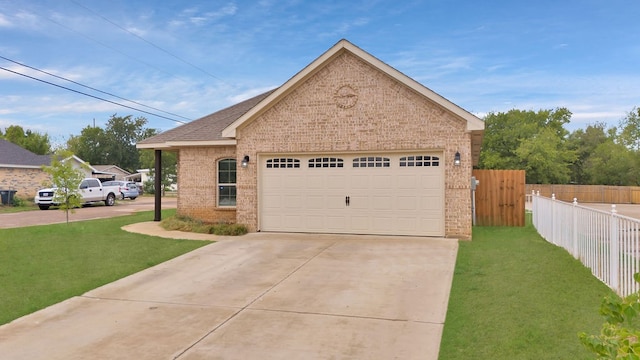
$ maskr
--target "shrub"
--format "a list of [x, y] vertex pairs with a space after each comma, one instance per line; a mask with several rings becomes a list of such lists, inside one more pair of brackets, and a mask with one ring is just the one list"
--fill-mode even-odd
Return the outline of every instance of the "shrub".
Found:
[[12, 205], [16, 207], [22, 207], [26, 206], [26, 204], [25, 200], [19, 197], [15, 196], [13, 196], [12, 201]]
[[[640, 327], [638, 323], [638, 315], [640, 315], [640, 292], [636, 292], [624, 298], [614, 297], [605, 297], [600, 308], [600, 314], [604, 317], [606, 322], [602, 326], [600, 335], [588, 335], [583, 332], [578, 334], [579, 339], [588, 350], [597, 355], [597, 360], [613, 359], [640, 360]], [[640, 272], [633, 275], [636, 282], [640, 282]]]
[[237, 236], [246, 234], [248, 230], [245, 225], [224, 223], [212, 224], [186, 216], [177, 215], [172, 217], [162, 220], [161, 224], [164, 229], [209, 234], [213, 234], [223, 236]]

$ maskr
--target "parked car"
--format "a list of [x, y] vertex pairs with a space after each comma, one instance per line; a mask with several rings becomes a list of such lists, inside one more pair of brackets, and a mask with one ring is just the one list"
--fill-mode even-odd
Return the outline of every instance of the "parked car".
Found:
[[123, 200], [127, 198], [134, 200], [140, 195], [139, 189], [135, 182], [127, 181], [108, 181], [103, 183], [103, 186], [119, 186], [119, 197]]
[[[80, 194], [82, 197], [82, 203], [87, 204], [95, 202], [104, 202], [106, 206], [113, 206], [115, 203], [116, 196], [119, 192], [119, 188], [117, 185], [111, 186], [104, 186], [98, 179], [92, 178], [87, 178], [82, 180], [79, 186]], [[61, 204], [54, 201], [54, 195], [58, 188], [47, 188], [45, 189], [39, 189], [34, 199], [35, 204], [38, 205], [41, 210], [46, 210], [51, 206], [58, 206]]]

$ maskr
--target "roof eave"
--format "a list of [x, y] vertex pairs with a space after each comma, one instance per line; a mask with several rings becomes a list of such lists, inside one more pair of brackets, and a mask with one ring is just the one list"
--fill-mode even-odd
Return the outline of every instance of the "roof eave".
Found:
[[26, 165], [8, 164], [0, 164], [0, 168], [11, 168], [30, 169], [42, 169], [42, 166], [46, 166], [46, 164], [38, 165]]
[[152, 143], [136, 144], [136, 148], [141, 149], [146, 149], [167, 150], [176, 148], [193, 147], [221, 146], [235, 146], [238, 142], [234, 139], [224, 139], [220, 140], [193, 141], [170, 141], [158, 143]]

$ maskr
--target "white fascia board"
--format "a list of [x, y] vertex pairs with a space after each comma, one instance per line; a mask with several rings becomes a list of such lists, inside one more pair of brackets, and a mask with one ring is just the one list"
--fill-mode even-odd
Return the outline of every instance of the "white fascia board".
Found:
[[176, 148], [183, 147], [197, 147], [220, 146], [235, 146], [238, 142], [234, 139], [223, 139], [225, 140], [197, 141], [170, 141], [162, 143], [146, 144], [136, 144], [136, 148], [141, 149], [155, 149], [159, 150]]
[[9, 168], [28, 169], [41, 169], [42, 167], [43, 166], [33, 165], [25, 165], [7, 164], [0, 164], [0, 168]]

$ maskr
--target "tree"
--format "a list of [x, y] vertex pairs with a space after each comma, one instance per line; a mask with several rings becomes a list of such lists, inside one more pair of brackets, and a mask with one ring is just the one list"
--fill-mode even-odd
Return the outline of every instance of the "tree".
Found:
[[621, 132], [619, 136], [621, 143], [626, 146], [630, 149], [637, 152], [640, 151], [640, 108], [635, 108], [627, 114], [627, 117], [620, 121], [620, 128]]
[[49, 136], [46, 134], [42, 134], [28, 130], [24, 131], [22, 127], [18, 125], [11, 125], [5, 129], [4, 136], [0, 130], [0, 138], [4, 138], [4, 139], [22, 147], [36, 154], [43, 155], [51, 154], [51, 146]]
[[71, 136], [67, 142], [67, 149], [71, 151], [84, 160], [92, 164], [113, 164], [129, 171], [133, 172], [140, 167], [140, 152], [135, 146], [137, 142], [143, 139], [156, 134], [157, 130], [145, 128], [147, 121], [145, 117], [140, 117], [133, 119], [131, 115], [121, 117], [114, 113], [108, 121], [105, 129], [93, 126], [88, 126], [84, 128], [79, 136]]
[[[524, 111], [513, 109], [506, 113], [490, 113], [485, 118], [485, 129], [479, 167], [485, 169], [512, 169], [527, 170], [527, 183], [539, 183], [556, 182], [565, 183], [570, 180], [570, 167], [575, 158], [575, 153], [566, 147], [568, 131], [563, 126], [570, 122], [571, 112], [563, 107], [554, 110]], [[553, 170], [552, 174], [545, 173]]]
[[570, 182], [571, 173], [569, 165], [575, 161], [575, 153], [566, 149], [563, 144], [562, 139], [558, 137], [554, 129], [548, 128], [544, 128], [537, 134], [530, 138], [524, 139], [516, 150], [516, 154], [519, 158], [524, 160], [523, 165], [528, 183], [547, 184], [561, 184]]
[[140, 162], [139, 153], [135, 146], [137, 142], [145, 138], [148, 132], [144, 127], [147, 123], [147, 119], [143, 117], [138, 117], [133, 120], [131, 115], [120, 117], [113, 115], [108, 122], [105, 130], [106, 144], [106, 159], [107, 163], [116, 164], [122, 168], [127, 170], [133, 172], [140, 167]]
[[106, 137], [105, 132], [102, 128], [90, 126], [87, 126], [81, 130], [80, 135], [70, 137], [67, 142], [67, 149], [83, 160], [91, 164], [107, 164], [106, 149], [107, 140]]
[[597, 146], [585, 162], [584, 171], [590, 180], [590, 184], [614, 185], [623, 186], [638, 185], [638, 163], [637, 156], [624, 145], [613, 141], [613, 139], [610, 139]]
[[[168, 152], [166, 151], [162, 153], [162, 161], [161, 166], [162, 176], [161, 181], [162, 187], [161, 191], [164, 191], [168, 189], [170, 185], [176, 183], [177, 179], [177, 152]], [[141, 167], [150, 169], [149, 175], [151, 179], [155, 178], [155, 155], [153, 150], [141, 150]], [[143, 184], [145, 192], [150, 192], [154, 189], [155, 183], [153, 182], [150, 184]]]
[[597, 123], [592, 125], [588, 125], [585, 129], [578, 129], [569, 135], [567, 142], [568, 149], [575, 152], [576, 158], [571, 167], [571, 181], [578, 184], [592, 184], [591, 179], [585, 170], [587, 161], [592, 155], [598, 146], [608, 141], [613, 141], [616, 135], [616, 128], [606, 129], [605, 123]]
[[43, 167], [43, 170], [52, 176], [53, 187], [55, 188], [53, 202], [61, 204], [60, 208], [66, 212], [66, 222], [69, 223], [69, 212], [82, 205], [82, 196], [79, 189], [79, 186], [83, 178], [83, 174], [80, 170], [73, 167], [73, 162], [64, 160], [71, 157], [72, 153], [60, 149], [52, 158], [51, 165]]

